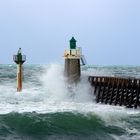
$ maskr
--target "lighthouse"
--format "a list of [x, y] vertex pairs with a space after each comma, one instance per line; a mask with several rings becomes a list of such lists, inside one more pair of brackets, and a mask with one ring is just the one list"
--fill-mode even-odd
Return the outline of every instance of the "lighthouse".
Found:
[[17, 64], [17, 91], [20, 92], [22, 91], [22, 84], [23, 70], [22, 66], [23, 64], [26, 60], [26, 56], [24, 55], [22, 55], [21, 49], [20, 47], [18, 51], [16, 56], [15, 54], [13, 57], [14, 62]]
[[65, 50], [64, 54], [65, 64], [64, 73], [70, 83], [77, 82], [80, 80], [81, 72], [81, 67], [80, 60], [82, 60], [81, 62], [84, 66], [85, 64], [84, 56], [82, 54], [81, 48], [76, 46], [76, 41], [74, 37], [72, 37], [70, 41], [70, 48]]

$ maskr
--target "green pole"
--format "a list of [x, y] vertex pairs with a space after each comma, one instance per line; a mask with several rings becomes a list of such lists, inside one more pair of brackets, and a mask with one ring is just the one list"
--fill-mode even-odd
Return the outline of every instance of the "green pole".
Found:
[[19, 48], [17, 55], [17, 59], [19, 63], [22, 63], [22, 57], [21, 48]]

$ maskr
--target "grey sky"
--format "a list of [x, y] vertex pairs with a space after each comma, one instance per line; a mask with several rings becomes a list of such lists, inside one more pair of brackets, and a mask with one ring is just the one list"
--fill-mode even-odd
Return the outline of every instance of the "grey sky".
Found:
[[12, 63], [12, 55], [17, 52], [18, 48], [21, 47], [23, 51], [28, 57], [28, 63], [48, 63], [59, 62], [63, 63], [63, 57], [64, 49], [68, 47], [70, 38], [73, 36], [76, 38], [78, 47], [82, 47], [84, 54], [89, 64], [101, 64], [107, 65], [109, 64], [140, 65], [139, 55], [140, 53], [140, 0], [0, 0], [0, 63]]

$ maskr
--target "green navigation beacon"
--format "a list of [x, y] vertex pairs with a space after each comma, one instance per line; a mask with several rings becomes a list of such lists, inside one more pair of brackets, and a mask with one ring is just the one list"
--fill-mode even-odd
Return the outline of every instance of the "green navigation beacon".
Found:
[[13, 57], [14, 62], [17, 64], [23, 64], [26, 60], [26, 56], [24, 55], [22, 55], [21, 49], [20, 47], [18, 51], [16, 56], [15, 54]]
[[70, 49], [76, 49], [76, 41], [74, 37], [72, 37], [70, 41]]

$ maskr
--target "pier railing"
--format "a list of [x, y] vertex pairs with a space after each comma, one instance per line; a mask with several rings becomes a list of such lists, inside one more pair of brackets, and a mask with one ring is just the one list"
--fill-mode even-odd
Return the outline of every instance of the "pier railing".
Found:
[[19, 63], [23, 64], [26, 60], [26, 55], [21, 55], [20, 61], [18, 55], [13, 55], [13, 59], [15, 63], [16, 61], [17, 65]]
[[135, 108], [140, 107], [140, 79], [130, 78], [111, 77], [109, 77], [93, 76], [89, 76], [89, 81], [94, 88], [94, 93], [96, 97], [96, 102], [99, 103], [97, 102], [108, 104], [120, 105], [121, 106], [123, 105], [131, 108], [133, 107]]

